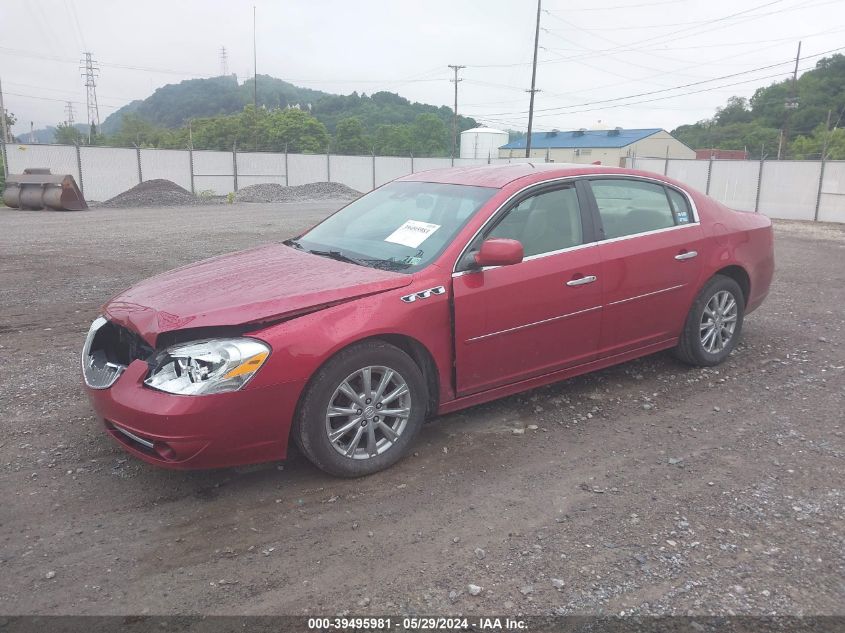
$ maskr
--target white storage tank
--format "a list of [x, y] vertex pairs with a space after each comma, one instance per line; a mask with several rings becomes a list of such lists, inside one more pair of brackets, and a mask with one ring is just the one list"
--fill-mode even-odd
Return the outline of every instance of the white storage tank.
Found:
[[463, 131], [460, 136], [460, 158], [477, 159], [482, 159], [486, 160], [489, 158], [496, 159], [499, 155], [498, 148], [503, 145], [509, 143], [509, 136], [507, 132], [491, 128], [483, 127], [479, 127]]

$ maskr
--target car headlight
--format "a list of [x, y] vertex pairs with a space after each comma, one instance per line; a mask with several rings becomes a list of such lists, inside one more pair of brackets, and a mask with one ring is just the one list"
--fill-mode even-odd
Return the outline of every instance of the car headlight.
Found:
[[262, 365], [270, 354], [270, 347], [258, 340], [247, 338], [211, 339], [175, 345], [158, 353], [151, 361], [152, 370], [144, 383], [149, 387], [170, 393], [185, 395], [203, 395], [234, 391], [243, 387]]

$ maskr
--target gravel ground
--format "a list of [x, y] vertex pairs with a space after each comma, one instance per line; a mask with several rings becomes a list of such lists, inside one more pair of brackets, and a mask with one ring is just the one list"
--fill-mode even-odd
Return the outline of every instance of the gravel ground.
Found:
[[319, 182], [293, 186], [284, 186], [273, 183], [263, 183], [240, 188], [235, 197], [236, 202], [264, 203], [275, 202], [304, 202], [328, 200], [339, 201], [353, 200], [361, 196], [361, 193], [343, 184], [328, 182]]
[[328, 478], [296, 454], [282, 465], [193, 473], [165, 472], [127, 457], [102, 431], [79, 387], [78, 353], [88, 326], [104, 299], [142, 277], [211, 255], [291, 236], [329, 213], [336, 205], [239, 205], [72, 213], [0, 212], [0, 350], [3, 354], [0, 468], [0, 614], [112, 614], [437, 613], [844, 614], [845, 544], [843, 529], [845, 343], [845, 232], [842, 227], [778, 223], [776, 227], [778, 270], [769, 301], [746, 321], [741, 345], [725, 365], [712, 369], [690, 369], [661, 354], [434, 420], [423, 429], [414, 454], [386, 472], [355, 481]]

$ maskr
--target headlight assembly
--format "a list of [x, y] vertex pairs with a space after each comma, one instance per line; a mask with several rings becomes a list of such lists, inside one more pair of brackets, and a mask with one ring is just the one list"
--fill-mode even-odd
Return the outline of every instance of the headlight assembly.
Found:
[[269, 346], [257, 340], [248, 338], [210, 339], [175, 345], [157, 354], [151, 362], [152, 370], [144, 383], [149, 387], [170, 393], [184, 395], [203, 395], [234, 391], [243, 387], [265, 362], [270, 352]]

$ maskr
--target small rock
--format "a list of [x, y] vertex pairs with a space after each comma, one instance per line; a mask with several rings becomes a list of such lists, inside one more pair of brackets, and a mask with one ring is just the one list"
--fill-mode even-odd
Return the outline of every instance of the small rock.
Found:
[[482, 560], [486, 557], [486, 553], [484, 549], [480, 548], [475, 548], [474, 553], [476, 557], [480, 560]]
[[531, 424], [527, 426], [528, 431], [529, 430], [536, 430], [539, 428], [538, 425], [535, 424]]
[[516, 429], [512, 429], [512, 434], [515, 435], [524, 435], [525, 431], [525, 429], [521, 428], [514, 428]]
[[675, 547], [677, 544], [677, 542], [673, 540], [669, 539], [667, 539], [666, 542], [668, 544], [672, 547]]
[[527, 585], [520, 588], [520, 592], [524, 595], [528, 595], [532, 593], [533, 593], [533, 586], [529, 585]]
[[719, 412], [721, 411], [720, 407], [716, 406], [714, 406], [713, 409], [714, 412]]
[[453, 541], [453, 543], [459, 543], [460, 541], [460, 537], [457, 537], [457, 536], [452, 539]]
[[453, 590], [449, 592], [448, 596], [450, 600], [456, 600], [458, 596], [458, 592], [454, 590]]
[[565, 586], [565, 582], [563, 580], [555, 578], [551, 579], [552, 586], [558, 590], [558, 591], [562, 590]]
[[369, 606], [371, 599], [368, 597], [364, 597], [357, 602], [358, 606], [363, 607]]
[[477, 596], [481, 594], [483, 590], [483, 587], [471, 583], [467, 585], [467, 590], [469, 594], [473, 596]]
[[55, 578], [56, 574], [56, 572], [54, 571], [48, 571], [45, 575], [45, 579], [51, 579]]
[[667, 460], [670, 465], [675, 465], [679, 464], [683, 462], [683, 458], [677, 458], [671, 457]]

